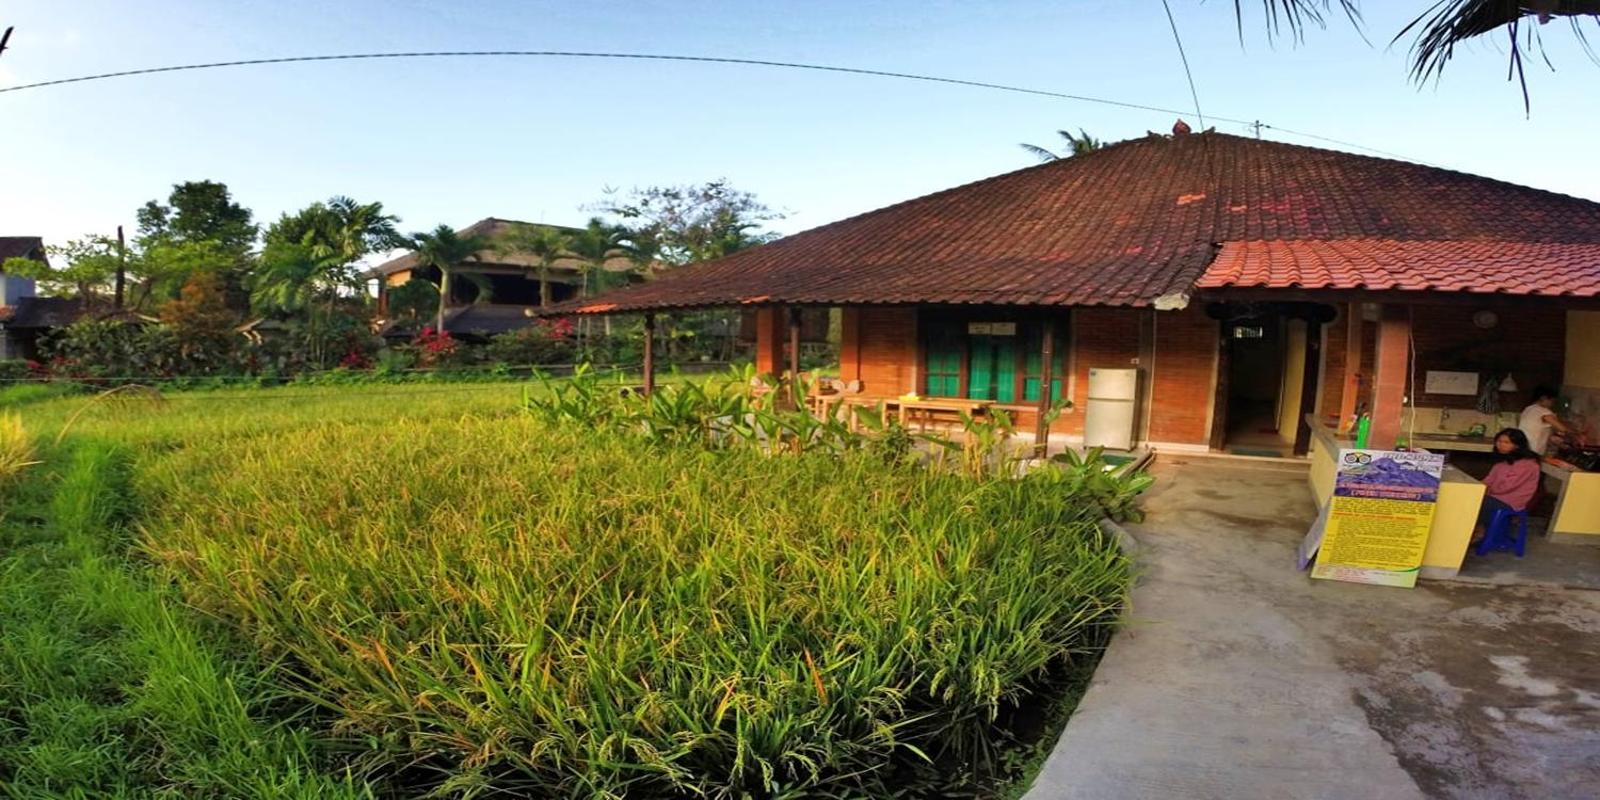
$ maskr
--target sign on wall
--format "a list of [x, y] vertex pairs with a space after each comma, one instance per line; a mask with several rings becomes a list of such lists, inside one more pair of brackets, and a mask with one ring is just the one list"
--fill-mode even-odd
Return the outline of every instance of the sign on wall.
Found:
[[1426, 372], [1424, 391], [1430, 395], [1449, 395], [1476, 396], [1479, 389], [1479, 374], [1474, 372], [1446, 371], [1430, 370]]
[[1359, 449], [1339, 450], [1335, 485], [1312, 572], [1314, 578], [1413, 588], [1417, 579], [1435, 511], [1445, 457], [1439, 454]]
[[970, 322], [967, 327], [968, 335], [1016, 336], [1017, 326], [1016, 322]]

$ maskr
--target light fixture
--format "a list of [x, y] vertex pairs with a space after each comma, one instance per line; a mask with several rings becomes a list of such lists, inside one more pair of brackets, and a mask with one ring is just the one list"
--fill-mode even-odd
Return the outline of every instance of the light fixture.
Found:
[[1518, 391], [1518, 387], [1512, 375], [1508, 374], [1500, 383], [1498, 389], [1501, 392], [1514, 392]]
[[1475, 326], [1481, 329], [1489, 329], [1495, 327], [1498, 322], [1498, 315], [1494, 311], [1485, 309], [1474, 313], [1472, 319]]

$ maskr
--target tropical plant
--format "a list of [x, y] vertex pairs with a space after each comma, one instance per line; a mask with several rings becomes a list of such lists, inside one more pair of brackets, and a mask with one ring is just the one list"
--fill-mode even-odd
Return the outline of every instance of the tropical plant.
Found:
[[1038, 470], [1050, 480], [1059, 483], [1065, 492], [1087, 498], [1106, 516], [1118, 521], [1140, 521], [1144, 515], [1139, 505], [1140, 496], [1154, 484], [1154, 477], [1133, 469], [1132, 462], [1119, 466], [1108, 463], [1104, 457], [1103, 448], [1096, 447], [1082, 454], [1072, 449], [1051, 458], [1053, 468]]
[[[436, 268], [440, 273], [439, 297], [434, 329], [444, 332], [445, 314], [452, 297], [452, 279], [465, 262], [477, 260], [481, 251], [485, 250], [490, 244], [485, 237], [477, 235], [462, 235], [448, 225], [440, 224], [432, 232], [413, 234], [412, 245], [419, 266]], [[479, 287], [479, 300], [488, 298], [490, 287], [480, 276], [469, 274], [465, 277]]]
[[363, 204], [341, 195], [325, 203], [317, 202], [293, 215], [285, 214], [267, 230], [258, 274], [254, 282], [252, 300], [265, 311], [299, 312], [320, 305], [329, 311], [338, 297], [355, 295], [361, 284], [355, 264], [365, 256], [404, 245], [406, 241], [394, 228], [399, 218], [384, 213], [381, 202]]
[[[1456, 46], [1497, 31], [1505, 31], [1511, 72], [1521, 84], [1526, 106], [1528, 95], [1523, 56], [1530, 51], [1542, 51], [1542, 41], [1535, 27], [1523, 25], [1531, 19], [1543, 24], [1558, 16], [1567, 19], [1574, 34], [1592, 58], [1582, 21], [1600, 17], [1600, 0], [1539, 0], [1535, 2], [1509, 2], [1505, 0], [1431, 0], [1415, 18], [1394, 36], [1394, 43], [1413, 33], [1411, 74], [1419, 82], [1440, 77], [1447, 63], [1454, 57]], [[1337, 8], [1354, 26], [1362, 27], [1360, 0], [1261, 0], [1270, 37], [1287, 30], [1298, 39], [1309, 24], [1325, 28], [1327, 16]], [[1243, 35], [1243, 0], [1233, 0], [1241, 39]]]
[[734, 188], [724, 179], [701, 184], [678, 186], [660, 186], [635, 189], [623, 197], [608, 197], [593, 207], [615, 217], [625, 230], [623, 241], [636, 258], [649, 257], [651, 267], [669, 267], [718, 258], [777, 238], [777, 234], [762, 230], [765, 224], [785, 216], [759, 201], [754, 194]]
[[227, 306], [220, 277], [214, 273], [197, 272], [185, 283], [179, 298], [167, 302], [161, 309], [160, 317], [163, 324], [170, 327], [179, 344], [177, 369], [184, 375], [208, 374], [231, 369], [234, 355], [243, 338], [233, 329], [237, 322], [236, 316]]
[[497, 243], [497, 249], [504, 253], [526, 255], [535, 259], [539, 285], [540, 307], [549, 306], [552, 302], [552, 289], [550, 279], [550, 269], [561, 259], [574, 257], [571, 251], [572, 237], [560, 229], [549, 226], [524, 223], [516, 223], [511, 226]]
[[422, 320], [433, 314], [439, 306], [440, 294], [438, 287], [433, 283], [421, 278], [413, 277], [401, 285], [387, 287], [386, 293], [387, 315], [390, 320], [409, 322], [414, 322]]
[[1095, 138], [1081, 128], [1077, 134], [1065, 129], [1056, 131], [1064, 141], [1066, 146], [1058, 153], [1037, 145], [1026, 143], [1020, 145], [1023, 149], [1036, 156], [1040, 161], [1047, 162], [1073, 157], [1096, 151], [1105, 146], [1104, 142]]

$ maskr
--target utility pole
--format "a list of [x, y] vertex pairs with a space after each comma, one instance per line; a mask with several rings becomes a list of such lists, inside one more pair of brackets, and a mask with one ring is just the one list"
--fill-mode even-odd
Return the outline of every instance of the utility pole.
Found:
[[126, 250], [123, 226], [119, 225], [117, 229], [118, 259], [118, 265], [115, 277], [114, 296], [114, 309], [122, 310], [124, 303], [126, 260]]
[[0, 55], [2, 55], [7, 48], [7, 44], [11, 36], [15, 26], [8, 26], [5, 30], [3, 34], [0, 34]]
[[1255, 137], [1259, 140], [1261, 137], [1261, 130], [1264, 124], [1259, 120], [1257, 120], [1248, 126], [1254, 129]]

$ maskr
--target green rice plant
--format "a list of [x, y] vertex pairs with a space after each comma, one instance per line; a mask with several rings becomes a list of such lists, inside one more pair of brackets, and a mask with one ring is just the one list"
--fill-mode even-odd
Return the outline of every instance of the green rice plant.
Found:
[[140, 469], [137, 495], [164, 498], [142, 522], [142, 548], [181, 587], [188, 602], [253, 639], [267, 659], [282, 661], [298, 696], [336, 716], [339, 736], [363, 751], [368, 770], [447, 793], [564, 797], [879, 797], [996, 774], [1005, 766], [1005, 719], [1046, 691], [1051, 670], [1091, 659], [1124, 599], [1129, 564], [1093, 523], [1098, 513], [1044, 475], [1001, 481], [891, 464], [862, 451], [770, 458], [754, 447], [641, 446], [636, 433], [552, 423], [529, 413], [514, 417], [393, 420], [380, 429], [356, 422], [336, 422], [159, 453]]
[[[20, 415], [13, 413], [0, 413], [0, 489], [20, 476], [23, 470], [38, 463], [35, 459], [34, 443], [24, 428]], [[4, 514], [4, 509], [0, 506], [0, 514]]]

